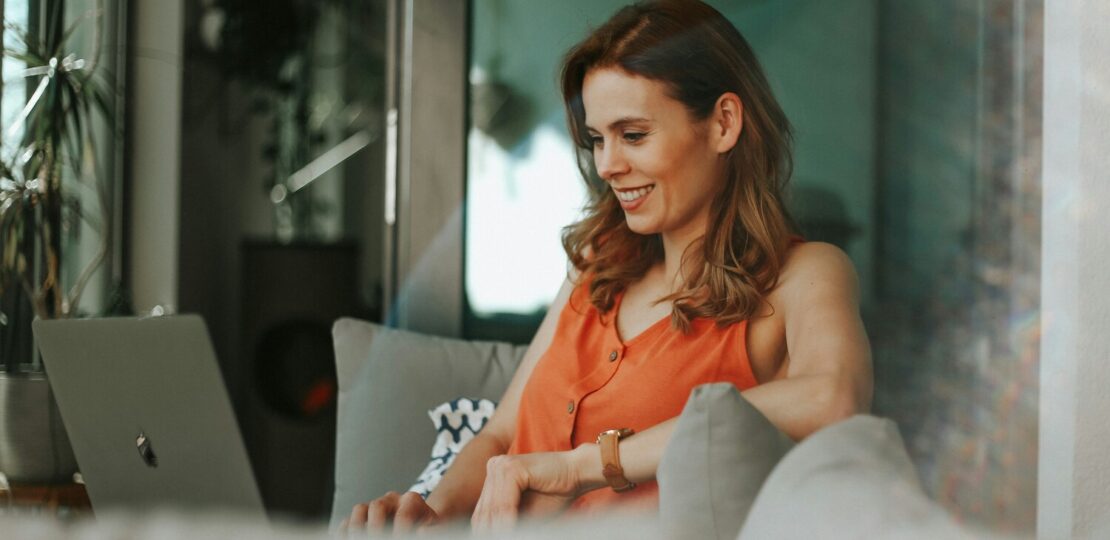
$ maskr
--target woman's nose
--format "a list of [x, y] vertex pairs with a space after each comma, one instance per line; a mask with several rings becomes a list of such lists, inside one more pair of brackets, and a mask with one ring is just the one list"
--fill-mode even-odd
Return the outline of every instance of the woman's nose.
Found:
[[628, 164], [618, 148], [615, 148], [616, 145], [609, 145], [594, 151], [595, 163], [599, 176], [603, 179], [610, 180], [619, 176], [628, 171]]

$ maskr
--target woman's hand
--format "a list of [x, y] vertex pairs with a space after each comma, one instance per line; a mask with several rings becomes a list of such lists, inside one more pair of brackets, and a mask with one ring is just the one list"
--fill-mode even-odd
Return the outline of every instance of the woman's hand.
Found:
[[414, 492], [399, 493], [390, 492], [379, 498], [368, 502], [355, 505], [349, 518], [343, 521], [339, 528], [341, 533], [351, 530], [368, 529], [372, 531], [382, 531], [392, 522], [393, 531], [400, 533], [410, 531], [417, 527], [428, 527], [440, 523], [440, 518], [436, 511], [428, 505], [420, 495]]
[[508, 456], [504, 455], [493, 457], [487, 463], [487, 471], [481, 494], [471, 520], [473, 530], [480, 532], [513, 527], [520, 513], [531, 515], [549, 515], [562, 511], [577, 496], [583, 491], [581, 470], [584, 446], [577, 450], [562, 452], [538, 453]]

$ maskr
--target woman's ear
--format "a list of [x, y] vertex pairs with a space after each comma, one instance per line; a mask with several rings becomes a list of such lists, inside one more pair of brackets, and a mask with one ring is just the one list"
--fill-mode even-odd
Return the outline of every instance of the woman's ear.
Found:
[[728, 91], [719, 97], [716, 104], [711, 122], [711, 142], [719, 154], [727, 153], [735, 147], [743, 128], [743, 105], [738, 95]]

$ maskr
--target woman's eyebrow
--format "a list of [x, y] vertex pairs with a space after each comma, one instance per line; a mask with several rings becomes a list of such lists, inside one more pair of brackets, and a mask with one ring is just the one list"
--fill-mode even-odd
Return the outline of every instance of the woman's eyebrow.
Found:
[[[618, 129], [629, 124], [650, 122], [650, 119], [642, 117], [622, 117], [610, 123], [608, 127], [610, 131]], [[596, 129], [588, 124], [586, 124], [587, 131], [596, 132], [598, 131]]]

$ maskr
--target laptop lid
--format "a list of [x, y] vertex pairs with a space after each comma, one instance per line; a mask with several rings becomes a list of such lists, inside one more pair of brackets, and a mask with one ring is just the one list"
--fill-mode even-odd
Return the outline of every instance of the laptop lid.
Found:
[[94, 510], [124, 509], [129, 511], [158, 508], [232, 511], [265, 520], [265, 511], [237, 423], [204, 322], [198, 315], [184, 315], [147, 318], [113, 318], [34, 321], [33, 328], [55, 396]]

